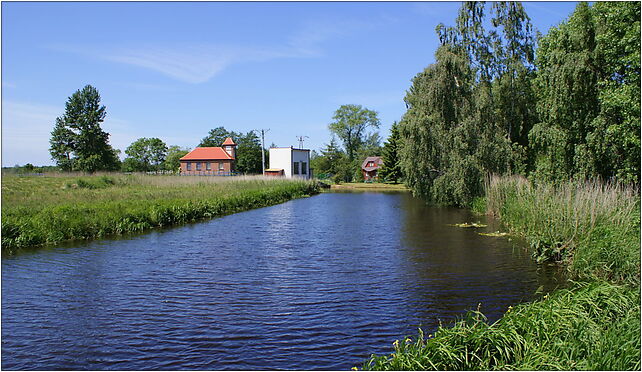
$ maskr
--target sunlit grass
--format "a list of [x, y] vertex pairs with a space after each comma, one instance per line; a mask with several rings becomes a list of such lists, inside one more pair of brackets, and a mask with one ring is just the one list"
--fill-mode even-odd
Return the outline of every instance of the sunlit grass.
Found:
[[115, 234], [143, 231], [155, 227], [174, 225], [274, 204], [305, 195], [317, 192], [317, 185], [311, 181], [278, 179], [258, 176], [250, 177], [195, 177], [106, 174], [89, 176], [77, 175], [34, 176], [30, 177], [4, 176], [2, 180], [2, 254], [14, 252], [18, 248], [44, 244], [50, 244], [73, 239], [90, 239]]
[[393, 345], [393, 354], [386, 356], [372, 356], [361, 368], [368, 370], [640, 370], [640, 294], [637, 289], [605, 282], [578, 283], [571, 289], [560, 290], [538, 301], [509, 308], [507, 313], [495, 323], [489, 324], [480, 312], [469, 312], [463, 319], [453, 325], [441, 327], [433, 334], [425, 335], [420, 330], [419, 337], [396, 341]]
[[568, 183], [556, 186], [547, 184], [533, 185], [527, 180], [521, 177], [492, 177], [487, 183], [486, 190], [487, 212], [496, 216], [512, 231], [522, 235], [530, 242], [535, 258], [539, 261], [554, 260], [565, 264], [574, 278], [583, 278], [594, 277], [617, 282], [639, 282], [640, 274], [640, 203], [639, 190], [634, 187], [610, 183], [588, 182]]

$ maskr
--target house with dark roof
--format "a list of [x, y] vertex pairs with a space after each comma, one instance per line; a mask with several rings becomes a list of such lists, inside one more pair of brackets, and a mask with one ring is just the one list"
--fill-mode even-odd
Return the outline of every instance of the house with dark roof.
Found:
[[379, 156], [374, 156], [372, 157], [367, 157], [363, 162], [361, 167], [363, 174], [364, 180], [369, 181], [378, 180], [378, 171], [383, 164], [384, 164], [382, 158]]
[[181, 175], [231, 175], [235, 170], [235, 151], [236, 145], [232, 139], [228, 137], [223, 143], [221, 147], [197, 147], [186, 155], [179, 159], [180, 163], [180, 171]]

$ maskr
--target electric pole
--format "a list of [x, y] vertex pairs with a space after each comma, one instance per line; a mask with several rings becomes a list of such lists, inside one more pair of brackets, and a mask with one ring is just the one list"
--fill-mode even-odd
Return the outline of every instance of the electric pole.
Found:
[[262, 175], [265, 175], [265, 155], [264, 136], [265, 132], [267, 132], [271, 129], [261, 129], [259, 130], [253, 130], [257, 132], [259, 132], [260, 130], [261, 136], [261, 146], [262, 164]]

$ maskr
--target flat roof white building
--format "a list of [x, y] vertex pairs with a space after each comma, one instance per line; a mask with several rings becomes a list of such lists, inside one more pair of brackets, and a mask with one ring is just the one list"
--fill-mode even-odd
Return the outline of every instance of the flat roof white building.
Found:
[[289, 178], [302, 178], [307, 179], [311, 178], [310, 169], [310, 149], [296, 149], [291, 146], [289, 147], [274, 147], [269, 149], [269, 169], [265, 171], [276, 172], [281, 169], [284, 177]]

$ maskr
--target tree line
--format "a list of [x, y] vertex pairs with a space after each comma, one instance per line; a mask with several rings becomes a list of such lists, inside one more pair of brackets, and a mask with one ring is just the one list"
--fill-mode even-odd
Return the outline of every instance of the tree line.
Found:
[[[159, 138], [139, 138], [125, 149], [126, 158], [121, 162], [119, 158], [120, 150], [113, 149], [109, 143], [109, 134], [102, 129], [101, 125], [106, 115], [106, 107], [100, 104], [100, 94], [94, 86], [87, 85], [70, 96], [66, 102], [64, 114], [56, 119], [50, 140], [50, 155], [61, 171], [81, 171], [85, 172], [108, 171], [140, 172], [159, 171], [178, 171], [180, 164], [179, 159], [187, 154], [191, 149], [174, 145], [169, 146]], [[236, 171], [243, 174], [262, 173], [261, 146], [258, 136], [252, 131], [245, 133], [230, 131], [221, 126], [211, 130], [199, 143], [198, 147], [219, 147], [227, 137], [231, 137], [237, 145], [236, 156]]]
[[640, 179], [640, 2], [579, 3], [570, 17], [543, 36], [536, 37], [528, 16], [519, 2], [497, 2], [490, 5], [479, 2], [467, 2], [462, 5], [454, 26], [437, 25], [440, 46], [435, 54], [436, 61], [414, 77], [405, 98], [408, 109], [398, 125], [401, 136], [400, 162], [405, 181], [416, 194], [434, 202], [466, 206], [483, 193], [484, 177], [488, 174], [521, 174], [541, 182], [557, 182], [572, 179], [599, 179], [638, 183]]

